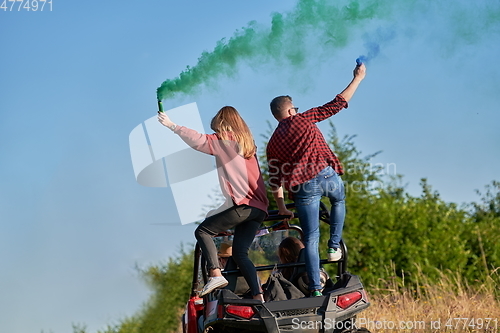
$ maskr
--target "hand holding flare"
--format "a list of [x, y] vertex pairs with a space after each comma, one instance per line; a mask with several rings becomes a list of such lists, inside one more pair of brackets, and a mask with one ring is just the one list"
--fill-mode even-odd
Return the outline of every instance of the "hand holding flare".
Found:
[[165, 112], [158, 112], [158, 121], [163, 125], [174, 131], [177, 125], [173, 122], [170, 119], [166, 114]]

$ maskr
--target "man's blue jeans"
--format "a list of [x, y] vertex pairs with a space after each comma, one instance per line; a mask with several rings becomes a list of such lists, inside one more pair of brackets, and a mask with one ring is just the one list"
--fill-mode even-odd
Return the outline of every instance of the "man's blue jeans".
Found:
[[320, 262], [318, 247], [320, 233], [319, 230], [319, 211], [320, 199], [324, 196], [329, 198], [331, 204], [330, 227], [330, 238], [328, 242], [328, 248], [339, 248], [339, 243], [341, 239], [345, 216], [345, 192], [342, 180], [332, 167], [328, 166], [316, 175], [316, 177], [308, 181], [293, 188], [294, 198], [298, 216], [304, 235], [303, 241], [305, 245], [306, 263], [306, 268], [309, 279], [309, 290], [320, 290]]

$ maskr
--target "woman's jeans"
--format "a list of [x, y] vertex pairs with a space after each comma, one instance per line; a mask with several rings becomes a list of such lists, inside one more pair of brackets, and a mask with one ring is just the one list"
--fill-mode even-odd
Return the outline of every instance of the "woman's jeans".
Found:
[[252, 295], [256, 295], [262, 292], [257, 276], [255, 267], [248, 256], [249, 249], [255, 237], [257, 231], [265, 217], [266, 213], [259, 209], [245, 205], [238, 205], [230, 208], [222, 212], [207, 218], [199, 225], [195, 231], [195, 236], [207, 261], [208, 269], [224, 268], [219, 266], [219, 262], [217, 254], [217, 249], [212, 237], [221, 232], [234, 228], [234, 235], [232, 249], [232, 256], [252, 291]]
[[318, 173], [316, 177], [308, 181], [293, 188], [294, 198], [298, 216], [304, 235], [304, 239], [306, 259], [306, 268], [310, 282], [309, 287], [310, 290], [320, 290], [320, 261], [318, 247], [320, 233], [319, 228], [319, 207], [322, 196], [328, 197], [331, 203], [330, 226], [330, 238], [328, 242], [328, 248], [340, 248], [339, 243], [341, 239], [345, 216], [345, 192], [342, 180], [332, 167], [329, 166]]

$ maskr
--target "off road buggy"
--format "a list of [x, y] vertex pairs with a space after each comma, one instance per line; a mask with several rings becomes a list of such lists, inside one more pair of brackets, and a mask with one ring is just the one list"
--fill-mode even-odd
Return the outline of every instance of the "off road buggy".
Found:
[[[363, 328], [357, 328], [355, 324], [356, 315], [370, 305], [366, 292], [359, 278], [347, 272], [347, 248], [342, 241], [341, 246], [343, 257], [337, 262], [329, 262], [325, 259], [320, 260], [322, 265], [337, 265], [336, 276], [332, 278], [328, 277], [321, 297], [309, 297], [263, 302], [253, 299], [246, 294], [248, 287], [233, 261], [229, 260], [222, 273], [230, 283], [226, 288], [217, 290], [200, 298], [198, 295], [202, 285], [207, 282], [208, 278], [205, 260], [199, 246], [195, 245], [193, 278], [190, 297], [182, 317], [184, 333], [220, 332], [224, 333], [263, 332], [271, 333], [288, 332], [320, 332], [325, 333], [370, 332]], [[305, 263], [301, 261], [284, 264], [278, 264], [277, 247], [281, 240], [289, 236], [294, 236], [300, 239], [302, 235], [301, 227], [285, 220], [286, 216], [279, 216], [277, 211], [269, 211], [269, 215], [264, 224], [272, 224], [262, 228], [252, 245], [249, 255], [256, 267], [259, 277], [264, 282], [273, 271], [291, 267], [305, 271]], [[323, 203], [320, 207], [320, 220], [329, 224], [329, 212]], [[220, 243], [231, 238], [231, 232], [218, 235], [215, 239], [216, 243]], [[294, 209], [294, 204], [287, 204], [288, 209]]]

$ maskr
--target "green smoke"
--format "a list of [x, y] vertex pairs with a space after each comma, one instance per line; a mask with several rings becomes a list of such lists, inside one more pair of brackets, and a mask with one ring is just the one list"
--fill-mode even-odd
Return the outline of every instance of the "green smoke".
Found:
[[236, 73], [239, 64], [246, 62], [256, 64], [276, 62], [284, 63], [297, 67], [303, 65], [308, 57], [319, 52], [306, 47], [311, 36], [322, 42], [317, 49], [338, 50], [349, 44], [351, 36], [371, 22], [377, 21], [390, 23], [402, 18], [407, 21], [424, 17], [431, 12], [442, 16], [442, 20], [447, 22], [449, 29], [447, 38], [454, 46], [460, 41], [471, 43], [480, 38], [480, 34], [487, 30], [498, 29], [500, 20], [499, 2], [492, 3], [479, 0], [474, 2], [473, 15], [470, 8], [465, 8], [466, 1], [449, 2], [428, 0], [375, 0], [351, 1], [339, 6], [339, 1], [329, 0], [299, 0], [294, 9], [287, 13], [273, 13], [270, 27], [263, 27], [252, 21], [245, 27], [235, 32], [231, 38], [218, 41], [213, 51], [202, 53], [195, 66], [186, 68], [178, 77], [164, 81], [157, 90], [157, 96], [159, 100], [171, 98], [177, 94], [191, 94], [199, 85], [208, 84], [222, 76], [229, 77]]

